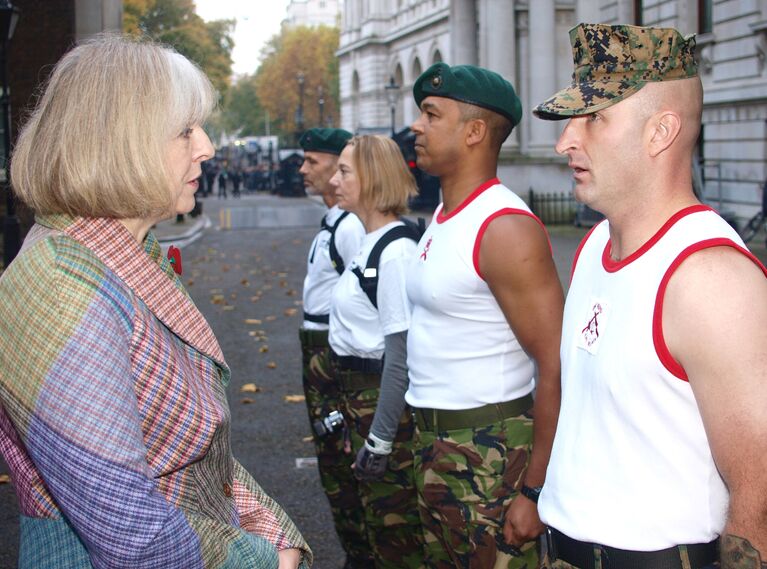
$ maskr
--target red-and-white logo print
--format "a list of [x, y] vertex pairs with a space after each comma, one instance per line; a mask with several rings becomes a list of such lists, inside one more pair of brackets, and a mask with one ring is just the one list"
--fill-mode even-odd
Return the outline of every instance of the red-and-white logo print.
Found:
[[604, 335], [608, 317], [607, 305], [604, 301], [593, 299], [590, 308], [586, 313], [583, 327], [579, 330], [578, 345], [579, 347], [588, 351], [593, 354], [596, 354], [601, 339]]
[[432, 240], [431, 236], [427, 241], [421, 254], [420, 255], [420, 259], [424, 261], [426, 261]]

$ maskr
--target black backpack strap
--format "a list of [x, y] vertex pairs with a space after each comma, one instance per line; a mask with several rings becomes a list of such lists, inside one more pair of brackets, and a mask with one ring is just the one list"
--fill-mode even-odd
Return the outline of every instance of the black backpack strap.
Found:
[[322, 227], [331, 233], [329, 244], [329, 253], [332, 265], [338, 273], [339, 275], [343, 273], [345, 265], [343, 260], [335, 245], [335, 232], [340, 224], [351, 212], [344, 211], [336, 222], [332, 227], [327, 224], [324, 217], [322, 221]]
[[363, 290], [375, 308], [378, 309], [377, 300], [378, 268], [381, 255], [386, 247], [394, 241], [403, 238], [408, 238], [418, 242], [420, 236], [412, 226], [416, 224], [410, 224], [396, 226], [389, 230], [383, 235], [379, 239], [373, 247], [368, 257], [364, 271], [357, 267], [351, 270], [357, 277]]

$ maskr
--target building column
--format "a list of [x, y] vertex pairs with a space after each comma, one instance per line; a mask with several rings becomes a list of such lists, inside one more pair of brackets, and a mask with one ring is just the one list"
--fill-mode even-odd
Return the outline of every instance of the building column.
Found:
[[[524, 106], [526, 110], [535, 106], [548, 98], [557, 91], [556, 54], [556, 43], [555, 38], [551, 38], [551, 31], [556, 29], [556, 23], [555, 4], [554, 0], [537, 0], [529, 3], [529, 38], [550, 38], [549, 41], [537, 41], [534, 48], [529, 49], [529, 73], [530, 80], [529, 99]], [[558, 131], [556, 122], [537, 119], [528, 110], [527, 115], [530, 121], [530, 141], [529, 150], [532, 155], [549, 155], [553, 153], [553, 149], [557, 139]]]
[[454, 65], [469, 64], [474, 65], [478, 64], [477, 33], [477, 13], [476, 0], [452, 0], [450, 8], [451, 59], [448, 64]]

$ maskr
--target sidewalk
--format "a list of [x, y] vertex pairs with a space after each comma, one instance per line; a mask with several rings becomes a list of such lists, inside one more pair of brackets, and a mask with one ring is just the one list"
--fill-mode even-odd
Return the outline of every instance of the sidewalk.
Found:
[[180, 223], [176, 222], [176, 217], [163, 221], [154, 226], [151, 230], [163, 246], [182, 242], [189, 243], [198, 238], [204, 229], [211, 226], [211, 222], [207, 215], [203, 214], [193, 218], [189, 215], [184, 215], [184, 221]]

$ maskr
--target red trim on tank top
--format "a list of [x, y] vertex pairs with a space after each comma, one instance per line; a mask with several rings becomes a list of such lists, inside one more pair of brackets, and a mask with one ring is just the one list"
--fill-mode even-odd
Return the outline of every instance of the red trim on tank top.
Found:
[[606, 223], [606, 221], [601, 221], [593, 226], [587, 233], [581, 241], [578, 246], [575, 253], [572, 263], [571, 267], [569, 283], [572, 284], [572, 281], [577, 262], [584, 246], [592, 234], [602, 223]]
[[689, 246], [676, 257], [667, 270], [662, 279], [657, 292], [653, 314], [652, 333], [655, 350], [659, 359], [666, 369], [676, 377], [684, 381], [688, 381], [688, 377], [683, 367], [671, 354], [667, 346], [663, 335], [662, 318], [665, 294], [669, 281], [678, 267], [691, 255], [705, 249], [722, 246], [733, 248], [744, 255], [755, 263], [767, 277], [767, 268], [749, 251], [728, 238], [720, 237], [704, 240]]
[[640, 257], [654, 246], [673, 226], [677, 222], [688, 215], [699, 212], [706, 211], [714, 211], [711, 207], [701, 204], [697, 204], [683, 209], [672, 215], [654, 235], [636, 251], [624, 259], [619, 261], [614, 261], [611, 257], [611, 242], [609, 238], [603, 251], [602, 260], [603, 267], [607, 272], [612, 273], [616, 272], [628, 265]]
[[475, 270], [480, 279], [485, 280], [479, 269], [479, 256], [481, 241], [487, 228], [492, 221], [500, 216], [509, 215], [522, 215], [530, 217], [536, 221], [540, 225], [543, 230], [548, 242], [550, 251], [553, 251], [550, 239], [543, 222], [536, 216], [528, 211], [516, 208], [504, 208], [493, 213], [484, 220], [477, 233], [473, 250], [473, 262]]
[[500, 184], [500, 181], [496, 176], [480, 185], [453, 210], [449, 214], [444, 214], [444, 202], [436, 218], [436, 222], [440, 224], [448, 220], [456, 215], [466, 207], [486, 190], [495, 185]]

